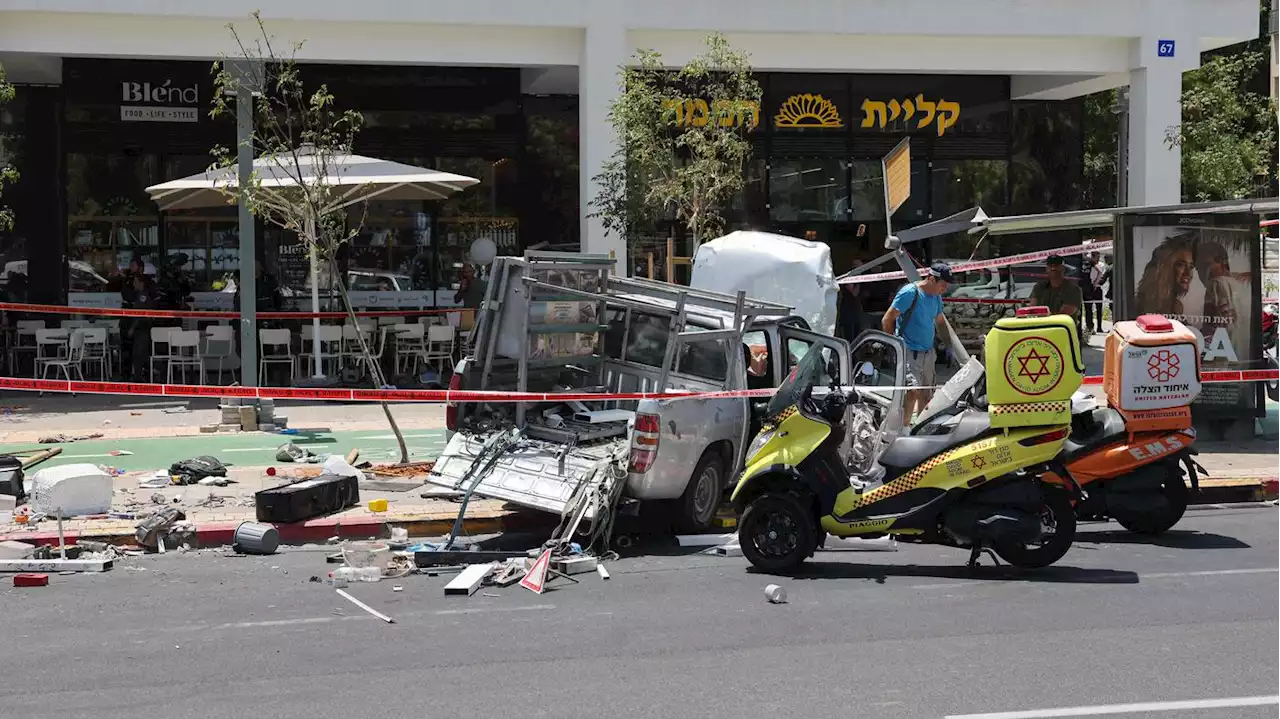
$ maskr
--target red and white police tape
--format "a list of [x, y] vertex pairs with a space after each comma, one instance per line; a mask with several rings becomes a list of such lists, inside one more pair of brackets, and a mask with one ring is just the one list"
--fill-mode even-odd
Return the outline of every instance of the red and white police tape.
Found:
[[[162, 310], [64, 306], [58, 305], [0, 302], [0, 310], [38, 314], [82, 315], [89, 316], [182, 319], [215, 320], [222, 319], [241, 319], [241, 313], [237, 311], [213, 310]], [[296, 319], [344, 319], [349, 317], [348, 313], [339, 311], [305, 312], [266, 311], [257, 313], [257, 319], [291, 320]], [[358, 311], [354, 313], [358, 317], [381, 317], [392, 316], [399, 317], [418, 316], [461, 312], [465, 308], [437, 308], [433, 309], [417, 309]]]
[[[448, 403], [485, 402], [492, 403], [590, 401], [632, 401], [646, 399], [710, 399], [772, 396], [774, 389], [739, 390], [716, 392], [699, 392], [677, 391], [662, 393], [545, 393], [523, 392], [410, 389], [359, 389], [173, 385], [146, 383], [77, 381], [0, 377], [0, 390], [117, 395], [185, 397], [221, 397], [275, 399], [305, 399], [331, 401], [358, 401]], [[1201, 383], [1232, 383], [1280, 380], [1280, 369], [1202, 372]], [[1085, 377], [1083, 384], [1096, 386], [1104, 383], [1101, 376]]]
[[[1113, 243], [1109, 241], [1094, 242], [988, 259], [957, 263], [951, 267], [953, 272], [966, 272], [981, 269], [991, 269], [1046, 260], [1050, 255], [1077, 255], [1092, 251], [1107, 251], [1112, 249]], [[841, 278], [839, 284], [858, 284], [881, 281], [905, 279], [905, 273], [900, 270], [891, 272], [871, 273]], [[928, 274], [928, 268], [921, 268], [921, 274]]]

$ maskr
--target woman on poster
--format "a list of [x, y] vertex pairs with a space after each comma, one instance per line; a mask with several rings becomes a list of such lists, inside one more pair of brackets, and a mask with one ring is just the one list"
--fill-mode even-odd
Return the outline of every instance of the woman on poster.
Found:
[[1218, 242], [1201, 242], [1197, 247], [1197, 271], [1206, 289], [1203, 313], [1206, 317], [1201, 330], [1208, 338], [1219, 328], [1225, 328], [1233, 347], [1238, 352], [1249, 346], [1251, 326], [1251, 306], [1249, 273], [1231, 273], [1228, 251]]
[[1160, 314], [1168, 316], [1185, 317], [1186, 313], [1182, 300], [1190, 289], [1195, 268], [1195, 242], [1193, 236], [1186, 234], [1171, 236], [1162, 242], [1154, 249], [1138, 283], [1135, 306], [1136, 314]]

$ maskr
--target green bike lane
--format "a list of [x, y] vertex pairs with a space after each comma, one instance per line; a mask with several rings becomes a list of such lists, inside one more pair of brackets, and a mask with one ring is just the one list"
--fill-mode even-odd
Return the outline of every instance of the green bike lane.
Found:
[[[206, 434], [178, 437], [85, 440], [57, 445], [21, 444], [0, 444], [0, 453], [61, 447], [63, 453], [39, 465], [44, 467], [78, 463], [112, 466], [125, 471], [154, 470], [168, 467], [176, 461], [202, 455], [212, 455], [230, 466], [260, 467], [285, 464], [276, 460], [276, 452], [281, 445], [291, 442], [317, 455], [336, 454], [345, 456], [351, 449], [360, 449], [360, 459], [376, 462], [391, 462], [399, 459], [398, 444], [389, 429], [359, 431], [315, 432], [301, 431], [295, 434], [259, 433], [227, 434]], [[409, 449], [411, 462], [435, 459], [445, 446], [445, 429], [431, 430], [405, 430], [404, 436]]]

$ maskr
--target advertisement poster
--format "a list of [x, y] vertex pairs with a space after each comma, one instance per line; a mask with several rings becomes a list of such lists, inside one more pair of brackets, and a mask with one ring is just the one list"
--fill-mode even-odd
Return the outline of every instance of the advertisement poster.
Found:
[[[1120, 319], [1133, 319], [1142, 314], [1158, 314], [1179, 320], [1203, 337], [1202, 371], [1255, 369], [1260, 355], [1260, 263], [1257, 218], [1251, 215], [1217, 215], [1183, 216], [1142, 216], [1126, 222], [1122, 267], [1117, 268], [1116, 276], [1124, 283], [1116, 294]], [[1231, 384], [1205, 384], [1195, 405], [1221, 415], [1256, 408], [1258, 384]]]

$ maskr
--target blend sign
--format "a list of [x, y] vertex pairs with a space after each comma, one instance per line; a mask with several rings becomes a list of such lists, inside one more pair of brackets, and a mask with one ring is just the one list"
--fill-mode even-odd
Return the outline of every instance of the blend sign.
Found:
[[121, 82], [121, 121], [132, 122], [173, 122], [194, 123], [199, 121], [199, 85], [175, 86], [170, 79], [161, 84], [127, 81]]
[[1196, 348], [1188, 343], [1161, 347], [1127, 347], [1122, 350], [1124, 354], [1121, 375], [1121, 406], [1127, 410], [1151, 410], [1187, 406], [1200, 394], [1201, 388], [1196, 369]]

